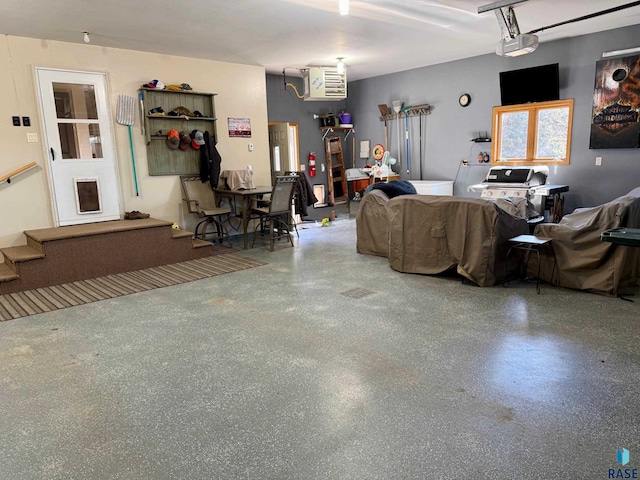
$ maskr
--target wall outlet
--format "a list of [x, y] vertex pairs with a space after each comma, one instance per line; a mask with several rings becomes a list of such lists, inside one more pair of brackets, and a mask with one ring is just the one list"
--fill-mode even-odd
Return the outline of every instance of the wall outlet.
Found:
[[324, 172], [325, 172], [325, 164], [323, 164], [325, 163], [321, 164], [321, 171]]
[[602, 157], [596, 157], [595, 161], [595, 165], [597, 166], [601, 166], [602, 164]]
[[254, 144], [249, 142], [248, 147], [249, 152], [253, 152], [254, 150]]
[[20, 126], [20, 117], [18, 116], [12, 116], [12, 122], [13, 126]]
[[36, 133], [27, 133], [27, 141], [30, 143], [37, 143], [38, 141], [38, 134]]

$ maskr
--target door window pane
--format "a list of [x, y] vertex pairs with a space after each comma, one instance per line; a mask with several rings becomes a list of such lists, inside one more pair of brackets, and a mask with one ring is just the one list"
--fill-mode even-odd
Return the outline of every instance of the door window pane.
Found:
[[562, 159], [566, 157], [567, 136], [568, 132], [569, 112], [569, 108], [554, 108], [552, 109], [541, 109], [538, 113], [538, 117], [536, 147], [536, 158], [547, 158]]
[[103, 158], [102, 142], [100, 134], [99, 124], [75, 123], [59, 123], [58, 126], [62, 156], [65, 159], [88, 159]]
[[53, 82], [54, 100], [55, 101], [56, 113], [58, 119], [98, 119], [95, 94], [93, 85], [59, 83]]
[[89, 141], [91, 148], [91, 154], [92, 158], [103, 158], [102, 143], [99, 124], [89, 124]]
[[501, 117], [501, 136], [500, 141], [501, 149], [499, 158], [503, 160], [514, 159], [526, 159], [529, 112], [525, 111], [520, 112], [503, 113]]
[[280, 160], [280, 148], [277, 144], [273, 149], [273, 159], [274, 167], [273, 167], [275, 172], [279, 172], [281, 171]]

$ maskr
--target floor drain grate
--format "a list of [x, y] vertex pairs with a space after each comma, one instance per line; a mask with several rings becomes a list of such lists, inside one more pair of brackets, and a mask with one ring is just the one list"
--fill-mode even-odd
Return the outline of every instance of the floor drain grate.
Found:
[[374, 291], [364, 288], [356, 288], [348, 290], [347, 290], [340, 293], [340, 295], [351, 298], [359, 299], [371, 294], [375, 293]]

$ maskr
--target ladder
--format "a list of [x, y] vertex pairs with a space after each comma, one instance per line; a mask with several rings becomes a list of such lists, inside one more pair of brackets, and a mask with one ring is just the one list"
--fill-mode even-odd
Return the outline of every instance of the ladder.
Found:
[[332, 206], [336, 204], [343, 204], [348, 203], [348, 192], [345, 171], [341, 139], [337, 136], [330, 136], [325, 138], [325, 147], [326, 161], [328, 172], [329, 204]]

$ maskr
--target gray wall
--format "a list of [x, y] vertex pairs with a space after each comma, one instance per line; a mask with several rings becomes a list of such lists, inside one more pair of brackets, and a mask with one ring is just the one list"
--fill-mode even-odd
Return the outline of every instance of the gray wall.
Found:
[[[570, 190], [565, 197], [565, 213], [579, 206], [591, 206], [606, 202], [640, 185], [640, 151], [636, 149], [615, 149], [589, 150], [589, 140], [594, 84], [595, 66], [604, 51], [640, 46], [640, 24], [635, 26], [541, 44], [534, 53], [516, 58], [500, 57], [492, 53], [486, 55], [349, 83], [347, 107], [353, 115], [358, 139], [369, 139], [372, 144], [384, 142], [384, 124], [379, 119], [378, 103], [391, 106], [393, 100], [401, 100], [407, 105], [432, 104], [432, 114], [423, 117], [423, 179], [456, 179], [454, 193], [460, 196], [478, 196], [467, 192], [467, 186], [482, 181], [490, 167], [476, 162], [479, 151], [490, 151], [490, 144], [469, 142], [481, 132], [491, 132], [492, 107], [500, 104], [499, 72], [553, 63], [560, 64], [560, 97], [575, 99], [570, 165], [550, 167], [549, 183], [570, 185]], [[419, 179], [419, 119], [413, 117], [410, 132], [412, 145], [410, 149], [411, 173], [406, 175], [404, 138], [401, 140], [400, 165], [393, 168], [405, 179]], [[397, 121], [391, 121], [389, 137], [391, 154], [398, 158]], [[463, 108], [458, 105], [458, 96], [466, 91], [472, 99], [470, 106]], [[603, 156], [603, 166], [595, 166], [595, 156]], [[462, 159], [470, 160], [470, 167], [459, 168]], [[403, 120], [400, 126], [403, 135], [405, 126]]]
[[[343, 111], [346, 106], [346, 101], [332, 101], [328, 102], [308, 101], [298, 98], [291, 87], [284, 88], [284, 76], [268, 74], [266, 78], [268, 118], [269, 122], [278, 122], [297, 123], [299, 131], [300, 164], [305, 165], [305, 172], [311, 184], [324, 184], [327, 188], [327, 172], [322, 172], [321, 165], [325, 163], [325, 149], [323, 140], [320, 120], [312, 118], [314, 114], [332, 113], [337, 114]], [[309, 177], [307, 166], [309, 152], [315, 152], [316, 157], [317, 177]], [[351, 166], [351, 135], [343, 145], [345, 164], [347, 168]], [[286, 82], [295, 84], [299, 93], [303, 94], [303, 83], [301, 78], [286, 76]], [[341, 136], [344, 141], [344, 133], [335, 133]]]

